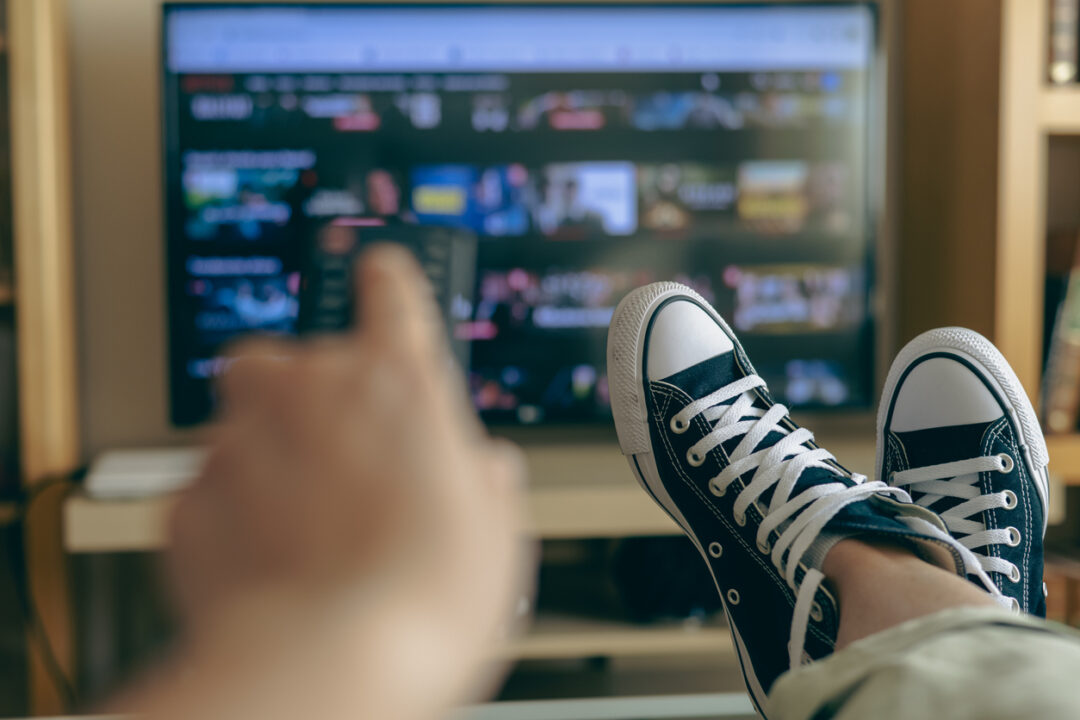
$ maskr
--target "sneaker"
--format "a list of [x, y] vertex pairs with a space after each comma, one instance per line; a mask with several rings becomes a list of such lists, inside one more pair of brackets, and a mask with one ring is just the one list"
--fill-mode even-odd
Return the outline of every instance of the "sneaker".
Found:
[[607, 355], [611, 400], [620, 446], [640, 484], [688, 535], [706, 562], [722, 600], [750, 696], [763, 716], [767, 694], [778, 676], [796, 665], [828, 655], [833, 650], [839, 617], [837, 599], [822, 582], [821, 563], [832, 544], [845, 537], [867, 535], [908, 545], [933, 562], [963, 575], [971, 556], [948, 536], [936, 515], [910, 503], [906, 492], [849, 472], [826, 450], [814, 444], [812, 433], [792, 422], [785, 407], [775, 402], [732, 331], [714, 309], [690, 288], [674, 283], [656, 283], [631, 292], [616, 308], [609, 331]]
[[939, 514], [952, 536], [974, 553], [984, 571], [1015, 608], [1044, 618], [1046, 609], [1043, 579], [1043, 540], [1047, 523], [1048, 455], [1037, 417], [1023, 387], [1000, 352], [980, 334], [961, 328], [943, 328], [924, 333], [910, 342], [898, 355], [888, 375], [878, 414], [877, 468], [890, 485], [907, 490], [916, 503]]

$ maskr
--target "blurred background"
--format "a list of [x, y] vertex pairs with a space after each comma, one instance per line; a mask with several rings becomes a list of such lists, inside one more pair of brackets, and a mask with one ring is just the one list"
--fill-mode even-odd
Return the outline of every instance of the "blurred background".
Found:
[[[212, 415], [223, 346], [246, 333], [299, 334], [343, 325], [341, 272], [352, 251], [389, 237], [416, 250], [434, 284], [476, 408], [493, 433], [520, 442], [530, 464], [532, 530], [544, 541], [535, 626], [505, 651], [515, 667], [491, 712], [506, 718], [524, 701], [592, 699], [612, 718], [752, 715], [715, 591], [693, 548], [637, 488], [614, 443], [604, 365], [605, 328], [620, 297], [641, 283], [674, 279], [696, 288], [729, 319], [772, 389], [848, 468], [873, 475], [873, 411], [892, 353], [915, 334], [940, 325], [967, 325], [996, 341], [1041, 409], [1054, 476], [1047, 576], [1051, 617], [1080, 626], [1080, 478], [1080, 92], [1077, 73], [1079, 0], [879, 0], [875, 2], [370, 4], [162, 3], [155, 0], [2, 0], [0, 4], [0, 663], [0, 717], [61, 713], [93, 703], [170, 642], [176, 628], [155, 580], [172, 493], [191, 479], [200, 462], [199, 429]], [[567, 718], [585, 712], [571, 703], [543, 711]]]

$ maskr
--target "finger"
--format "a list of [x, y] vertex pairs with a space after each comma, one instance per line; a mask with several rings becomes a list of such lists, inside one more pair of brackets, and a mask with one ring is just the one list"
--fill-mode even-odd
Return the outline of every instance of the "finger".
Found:
[[472, 481], [477, 484], [472, 489], [456, 488], [462, 494], [483, 498], [482, 505], [489, 522], [502, 526], [515, 535], [525, 533], [528, 522], [528, 511], [526, 507], [525, 494], [527, 483], [527, 467], [524, 455], [518, 447], [507, 441], [499, 439], [487, 442], [480, 452], [479, 477]]
[[295, 351], [297, 343], [293, 340], [279, 336], [257, 335], [250, 335], [229, 343], [225, 349], [225, 357], [236, 358], [251, 355], [255, 356], [266, 355], [288, 355]]
[[442, 349], [443, 338], [431, 287], [412, 255], [402, 247], [386, 244], [373, 247], [361, 256], [357, 270], [356, 313], [360, 336], [376, 346], [395, 347], [419, 353], [434, 352]]
[[226, 360], [231, 363], [246, 358], [289, 358], [297, 352], [297, 344], [292, 341], [274, 337], [257, 336], [242, 339], [227, 346], [225, 353]]
[[486, 458], [489, 471], [488, 479], [494, 491], [513, 497], [520, 495], [524, 490], [527, 483], [527, 468], [525, 456], [519, 447], [511, 442], [500, 438], [496, 438], [489, 441], [486, 450]]
[[274, 386], [295, 360], [296, 348], [291, 344], [276, 340], [262, 339], [244, 340], [231, 348], [227, 355], [225, 371], [217, 378], [217, 386], [224, 410], [228, 411], [236, 407], [256, 400], [269, 388]]
[[515, 607], [509, 615], [509, 622], [502, 628], [504, 640], [519, 635], [527, 625], [535, 595], [536, 568], [539, 556], [539, 542], [529, 534], [525, 496], [527, 469], [524, 454], [513, 444], [504, 440], [493, 440], [485, 450], [484, 492], [488, 501], [485, 516], [493, 535], [503, 538], [504, 542], [498, 543], [501, 553], [498, 562], [506, 563], [512, 580], [507, 589], [507, 598]]
[[455, 358], [451, 358], [442, 366], [442, 384], [451, 390], [449, 394], [447, 408], [453, 415], [451, 422], [459, 429], [467, 442], [480, 442], [487, 439], [487, 433], [476, 411], [463, 370]]

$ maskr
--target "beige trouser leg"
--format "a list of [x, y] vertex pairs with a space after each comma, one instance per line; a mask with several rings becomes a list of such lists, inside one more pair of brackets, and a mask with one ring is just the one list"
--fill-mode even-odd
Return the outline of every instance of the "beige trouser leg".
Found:
[[1004, 720], [1009, 719], [1080, 720], [1080, 633], [1063, 626], [991, 608], [965, 608], [946, 611], [912, 621], [861, 640], [823, 660], [780, 676], [771, 693], [767, 710], [770, 720]]

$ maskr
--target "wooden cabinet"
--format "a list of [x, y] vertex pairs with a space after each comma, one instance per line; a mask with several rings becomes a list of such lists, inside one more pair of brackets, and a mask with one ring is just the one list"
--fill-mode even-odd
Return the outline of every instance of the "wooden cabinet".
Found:
[[[1002, 4], [1000, 125], [996, 247], [994, 340], [1015, 368], [1027, 392], [1037, 398], [1041, 380], [1043, 339], [1048, 157], [1051, 137], [1080, 135], [1080, 88], [1073, 86], [1053, 86], [1048, 83], [1046, 65], [1049, 21], [1047, 0], [1005, 0]], [[1050, 473], [1066, 484], [1080, 484], [1080, 434], [1049, 436]]]
[[[1080, 134], [1080, 90], [1049, 87], [1044, 80], [1047, 18], [1046, 0], [905, 0], [881, 3], [885, 35], [898, 41], [890, 54], [890, 111], [889, 156], [898, 159], [890, 175], [890, 213], [899, 225], [893, 250], [897, 307], [884, 309], [899, 318], [899, 342], [937, 324], [965, 324], [991, 336], [1014, 366], [1028, 392], [1036, 396], [1041, 374], [1047, 155], [1049, 137]], [[11, 23], [12, 114], [18, 335], [23, 475], [29, 485], [81, 464], [80, 435], [80, 412], [76, 370], [75, 255], [72, 238], [71, 97], [92, 101], [93, 89], [68, 86], [69, 38], [65, 18], [69, 5], [104, 27], [111, 17], [149, 18], [148, 3], [88, 0], [8, 0]], [[35, 596], [62, 668], [70, 673], [73, 654], [65, 553], [161, 548], [166, 500], [98, 504], [76, 495], [65, 504], [43, 498], [30, 521], [29, 559]], [[532, 490], [534, 528], [544, 537], [613, 537], [674, 532], [674, 528], [633, 485], [613, 444], [577, 449], [538, 447], [528, 450], [537, 481]], [[677, 628], [642, 628], [548, 618], [513, 651], [524, 657], [595, 655], [628, 650], [635, 653], [696, 650], [713, 643], [729, 652], [724, 631], [710, 628], [692, 637]], [[872, 427], [856, 433], [821, 434], [826, 445], [855, 468], [872, 468]], [[1051, 471], [1067, 482], [1080, 483], [1080, 434], [1050, 438]], [[39, 713], [60, 711], [60, 700], [39, 658], [33, 659], [33, 709]], [[130, 22], [120, 28], [141, 51], [149, 47], [154, 29]], [[87, 403], [99, 402], [117, 383], [94, 384], [90, 376]], [[148, 108], [158, 101], [151, 85], [138, 86], [148, 94], [140, 123], [157, 116]], [[100, 126], [84, 121], [76, 134], [85, 143]], [[107, 364], [94, 353], [83, 366], [88, 375]], [[83, 185], [101, 168], [85, 162], [79, 174]], [[83, 331], [104, 330], [112, 318], [96, 317]], [[80, 263], [86, 272], [103, 270], [101, 256]], [[159, 171], [151, 158], [142, 169], [146, 179]], [[145, 227], [158, 219], [140, 203]], [[82, 204], [108, 213], [87, 193]], [[98, 297], [91, 310], [112, 307]]]

